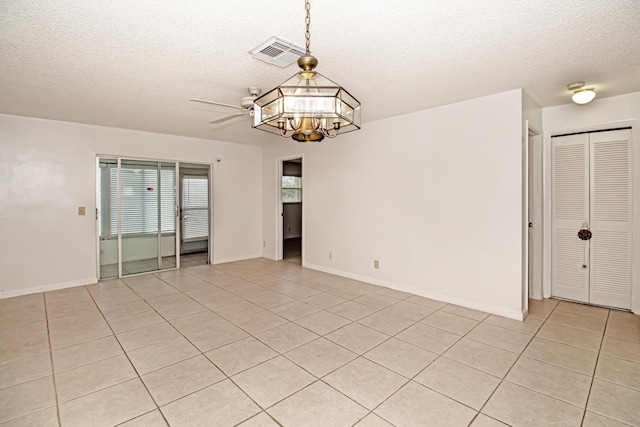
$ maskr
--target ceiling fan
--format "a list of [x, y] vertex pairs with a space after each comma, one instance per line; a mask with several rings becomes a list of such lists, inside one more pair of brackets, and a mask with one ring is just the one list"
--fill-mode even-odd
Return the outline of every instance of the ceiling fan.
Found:
[[253, 116], [253, 102], [258, 97], [261, 92], [261, 88], [255, 87], [248, 87], [249, 96], [241, 98], [240, 106], [238, 106], [219, 102], [197, 99], [190, 99], [190, 101], [236, 109], [242, 111], [209, 122], [209, 124], [217, 124], [243, 115], [247, 115]]

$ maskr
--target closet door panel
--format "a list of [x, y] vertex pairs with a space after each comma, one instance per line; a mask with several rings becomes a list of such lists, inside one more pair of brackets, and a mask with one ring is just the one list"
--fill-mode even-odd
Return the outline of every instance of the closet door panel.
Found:
[[590, 303], [628, 309], [631, 303], [632, 267], [632, 246], [631, 223], [632, 219], [631, 202], [631, 136], [629, 130], [590, 133], [590, 192], [591, 230], [594, 236], [591, 240]]
[[578, 238], [577, 233], [584, 224], [588, 223], [589, 215], [589, 134], [583, 134], [552, 138], [552, 277], [552, 296], [585, 302], [589, 302], [589, 277], [587, 264], [589, 255], [589, 242], [583, 241]]

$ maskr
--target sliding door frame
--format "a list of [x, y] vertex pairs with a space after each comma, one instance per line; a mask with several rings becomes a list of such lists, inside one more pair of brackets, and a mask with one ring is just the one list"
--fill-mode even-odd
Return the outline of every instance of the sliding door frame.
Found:
[[[162, 237], [162, 231], [160, 207], [159, 201], [158, 242], [158, 263], [159, 269], [154, 271], [167, 271], [180, 268], [180, 251], [179, 247], [181, 230], [179, 228], [178, 208], [181, 195], [178, 183], [179, 169], [180, 162], [176, 160], [171, 160], [103, 154], [96, 154], [95, 166], [96, 170], [95, 194], [98, 195], [98, 187], [97, 172], [99, 171], [100, 159], [103, 158], [116, 159], [117, 163], [117, 201], [118, 205], [117, 212], [117, 222], [118, 226], [117, 241], [117, 262], [118, 274], [117, 279], [124, 278], [122, 268], [122, 223], [121, 200], [121, 176], [120, 172], [121, 168], [122, 160], [144, 161], [157, 162], [159, 172], [163, 163], [173, 164], [175, 169], [175, 190], [174, 211], [173, 213], [176, 225], [174, 241], [176, 262], [175, 267], [161, 269], [162, 247], [161, 243]], [[98, 214], [98, 210], [99, 202], [96, 196], [95, 203], [95, 216], [96, 226], [95, 230], [96, 244], [96, 276], [98, 280], [102, 280], [100, 272], [101, 268], [101, 250], [98, 221], [102, 221]], [[160, 198], [161, 184], [159, 173], [158, 180], [158, 194]], [[128, 274], [127, 277], [149, 273], [148, 271], [140, 273]], [[208, 245], [211, 247], [211, 240]]]

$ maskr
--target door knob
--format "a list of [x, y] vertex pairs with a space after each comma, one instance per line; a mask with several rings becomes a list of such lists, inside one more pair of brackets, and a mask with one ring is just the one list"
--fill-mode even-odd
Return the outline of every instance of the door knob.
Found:
[[589, 229], [587, 225], [583, 225], [577, 234], [580, 239], [586, 241], [591, 239], [592, 237], [592, 233]]

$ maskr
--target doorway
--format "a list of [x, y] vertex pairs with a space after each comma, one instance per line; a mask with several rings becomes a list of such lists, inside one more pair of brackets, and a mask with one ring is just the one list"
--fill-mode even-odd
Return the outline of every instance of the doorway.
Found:
[[551, 296], [592, 304], [624, 309], [631, 309], [632, 269], [632, 221], [631, 160], [631, 128], [551, 136], [551, 217], [552, 221], [551, 238]]
[[281, 237], [282, 259], [286, 261], [301, 265], [302, 263], [302, 236], [303, 202], [302, 173], [303, 169], [302, 158], [293, 158], [281, 161], [280, 188], [281, 230]]
[[528, 186], [527, 197], [527, 215], [528, 249], [527, 253], [528, 261], [528, 267], [527, 271], [528, 277], [528, 297], [539, 300], [543, 298], [542, 269], [542, 265], [543, 213], [543, 178], [542, 161], [543, 153], [542, 138], [540, 134], [531, 128], [528, 131], [528, 154], [527, 158], [528, 164], [527, 172], [528, 176], [527, 182]]
[[200, 164], [180, 163], [179, 175], [180, 191], [179, 203], [180, 251], [180, 267], [191, 267], [210, 263], [209, 248], [211, 215], [210, 202], [210, 165]]

